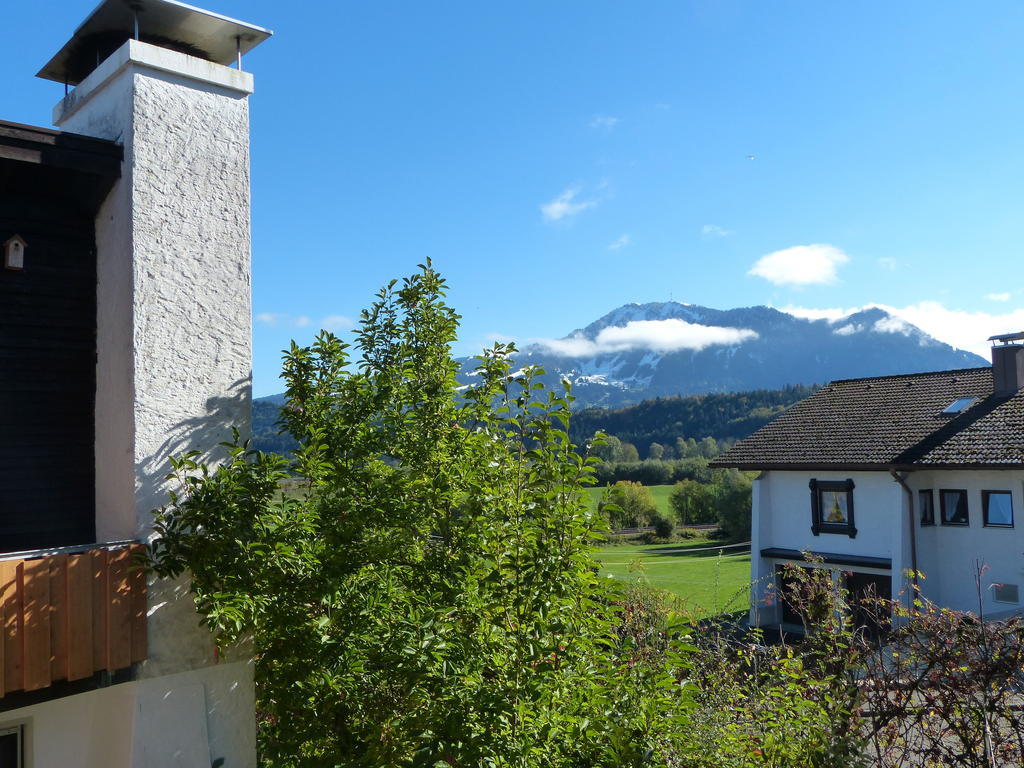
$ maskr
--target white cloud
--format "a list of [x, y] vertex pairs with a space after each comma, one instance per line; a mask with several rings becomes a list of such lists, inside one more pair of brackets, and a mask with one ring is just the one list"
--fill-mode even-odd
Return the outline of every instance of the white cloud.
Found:
[[623, 326], [613, 326], [602, 329], [594, 340], [578, 336], [564, 339], [538, 339], [534, 340], [555, 354], [567, 357], [582, 357], [641, 349], [658, 352], [669, 352], [687, 349], [697, 351], [716, 345], [735, 345], [759, 336], [754, 330], [694, 324], [674, 319], [632, 321]]
[[299, 328], [307, 326], [311, 321], [307, 316], [301, 315], [297, 316], [286, 313], [279, 313], [265, 312], [254, 315], [254, 319], [257, 323], [271, 327], [285, 326]]
[[[255, 314], [254, 319], [257, 323], [271, 327], [307, 328], [315, 322], [307, 315], [294, 315], [287, 313], [278, 313], [266, 312]], [[331, 315], [321, 319], [318, 327], [330, 330], [343, 330], [353, 327], [354, 323], [350, 318], [339, 315]]]
[[278, 324], [285, 315], [278, 313], [259, 313], [254, 316], [255, 322], [274, 327], [278, 325]]
[[701, 229], [701, 234], [706, 237], [726, 237], [732, 234], [732, 232], [718, 225], [712, 224], [704, 224]]
[[879, 267], [888, 271], [894, 271], [897, 267], [897, 262], [894, 258], [888, 257], [882, 257], [875, 260]]
[[597, 202], [592, 200], [588, 201], [584, 200], [575, 201], [580, 191], [578, 187], [569, 187], [551, 201], [540, 206], [543, 218], [548, 221], [557, 221], [567, 217], [575, 215], [587, 209], [595, 206]]
[[913, 327], [905, 321], [897, 316], [889, 316], [891, 317], [882, 318], [876, 321], [873, 326], [873, 331], [884, 333], [899, 333], [904, 335], [908, 335], [913, 331]]
[[985, 298], [991, 301], [1002, 302], [1006, 302], [1010, 300], [1011, 296], [1010, 292], [1004, 292], [1000, 293], [991, 293], [987, 294]]
[[834, 335], [844, 336], [851, 335], [864, 329], [860, 324], [847, 324], [838, 328], [833, 331]]
[[330, 315], [323, 317], [320, 321], [320, 328], [330, 331], [335, 332], [351, 329], [355, 324], [351, 318], [341, 315]]
[[823, 319], [833, 323], [855, 312], [859, 311], [860, 308], [847, 309], [839, 308], [822, 308], [820, 309], [789, 306], [779, 308], [778, 310], [802, 319], [817, 320]]
[[760, 258], [749, 271], [748, 274], [761, 277], [777, 285], [793, 285], [798, 286], [834, 283], [837, 279], [837, 267], [849, 261], [849, 257], [839, 249], [834, 246], [826, 244], [812, 244], [792, 247], [768, 254]]
[[630, 244], [631, 242], [631, 238], [629, 234], [624, 234], [608, 245], [608, 250], [618, 250]]
[[621, 119], [617, 117], [604, 115], [595, 115], [590, 122], [590, 127], [608, 130], [614, 129], [616, 125], [621, 122]]
[[818, 309], [790, 306], [779, 309], [784, 312], [808, 319], [826, 319], [833, 323], [849, 315], [875, 306], [897, 317], [894, 321], [881, 320], [872, 329], [885, 332], [907, 332], [901, 321], [912, 324], [931, 336], [954, 347], [971, 351], [987, 359], [990, 355], [988, 336], [1024, 330], [1024, 308], [1001, 313], [962, 310], [949, 308], [936, 301], [923, 301], [902, 307], [880, 304], [872, 304], [847, 308], [832, 308]]

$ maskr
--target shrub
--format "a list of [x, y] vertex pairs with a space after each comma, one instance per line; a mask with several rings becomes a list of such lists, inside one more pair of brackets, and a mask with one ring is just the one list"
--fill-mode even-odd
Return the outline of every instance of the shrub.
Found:
[[668, 518], [656, 513], [651, 519], [651, 524], [654, 528], [655, 535], [661, 539], [669, 539], [672, 535], [674, 527], [672, 521]]
[[638, 483], [629, 481], [620, 481], [608, 489], [599, 503], [598, 507], [606, 516], [613, 529], [641, 527], [648, 525], [657, 514], [657, 508], [653, 496], [648, 488]]

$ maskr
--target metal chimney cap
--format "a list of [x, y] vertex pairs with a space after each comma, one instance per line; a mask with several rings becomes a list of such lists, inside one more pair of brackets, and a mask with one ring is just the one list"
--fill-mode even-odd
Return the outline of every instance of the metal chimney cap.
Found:
[[137, 23], [138, 36], [142, 41], [184, 52], [223, 65], [229, 65], [272, 35], [272, 31], [173, 0], [104, 0], [76, 30], [71, 38], [36, 75], [41, 78], [77, 86], [103, 60], [127, 40], [134, 37]]
[[992, 336], [987, 340], [1004, 344], [1008, 344], [1012, 342], [1024, 340], [1024, 331], [1019, 332]]

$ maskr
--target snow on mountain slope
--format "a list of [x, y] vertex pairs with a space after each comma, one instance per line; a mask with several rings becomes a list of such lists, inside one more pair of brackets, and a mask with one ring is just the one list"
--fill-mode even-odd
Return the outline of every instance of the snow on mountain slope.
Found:
[[[979, 356], [944, 344], [903, 320], [875, 307], [833, 321], [799, 318], [766, 306], [722, 310], [674, 302], [624, 305], [560, 339], [541, 340], [524, 346], [517, 358], [517, 365], [541, 365], [551, 384], [564, 377], [573, 383], [578, 407], [593, 405], [620, 406], [652, 397], [778, 388], [791, 384], [823, 383], [835, 379], [983, 366], [988, 362]], [[472, 370], [473, 360], [463, 360], [462, 376]]]

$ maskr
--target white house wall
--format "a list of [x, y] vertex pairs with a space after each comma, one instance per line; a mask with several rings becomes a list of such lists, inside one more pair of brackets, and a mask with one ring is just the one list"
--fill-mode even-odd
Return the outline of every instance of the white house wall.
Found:
[[79, 768], [207, 768], [220, 757], [224, 766], [256, 766], [255, 746], [250, 733], [239, 725], [251, 717], [254, 707], [251, 662], [235, 662], [189, 672], [121, 684], [0, 713], [0, 728], [23, 726], [26, 765], [41, 768], [72, 766]]
[[[771, 582], [776, 561], [758, 556], [765, 547], [892, 559], [893, 599], [908, 599], [906, 571], [913, 566], [907, 494], [888, 472], [816, 472], [770, 471], [755, 481], [753, 500], [752, 559], [752, 620], [759, 623], [776, 621], [776, 608], [765, 605], [765, 585]], [[913, 492], [913, 516], [918, 569], [925, 577], [919, 582], [923, 595], [943, 607], [977, 612], [980, 604], [975, 575], [979, 566], [987, 566], [982, 576], [981, 607], [988, 616], [1010, 613], [1023, 607], [993, 600], [992, 583], [1017, 584], [1024, 597], [1024, 470], [927, 470], [908, 473], [905, 481]], [[845, 534], [823, 533], [815, 537], [811, 530], [811, 498], [808, 484], [811, 479], [822, 481], [854, 480], [854, 521], [858, 533], [854, 539]], [[1013, 529], [983, 526], [982, 490], [1011, 491], [1015, 521]], [[939, 489], [965, 489], [968, 496], [969, 526], [942, 526]], [[935, 526], [921, 526], [918, 490], [934, 490]], [[836, 569], [883, 573], [887, 571], [853, 566], [832, 566]]]
[[[1008, 470], [934, 470], [914, 472], [908, 476], [907, 483], [915, 492], [915, 520], [919, 569], [926, 576], [920, 585], [925, 596], [943, 606], [977, 612], [979, 605], [975, 576], [977, 564], [989, 566], [982, 578], [982, 607], [986, 614], [1006, 613], [1021, 606], [994, 602], [991, 583], [1018, 584], [1024, 597], [1024, 471]], [[1015, 526], [1011, 528], [984, 527], [983, 523], [982, 490], [1011, 491]], [[966, 489], [968, 498], [969, 526], [942, 526], [939, 489]], [[917, 490], [934, 489], [935, 526], [920, 526]]]
[[[909, 543], [905, 493], [888, 472], [820, 472], [768, 471], [755, 482], [753, 501], [752, 562], [752, 620], [758, 623], [775, 620], [776, 610], [772, 605], [765, 609], [765, 586], [772, 581], [775, 561], [759, 557], [760, 549], [776, 548], [892, 559], [893, 598], [898, 598], [905, 585], [900, 575], [909, 565]], [[821, 532], [817, 537], [812, 532], [811, 492], [808, 484], [811, 479], [822, 481], [838, 481], [853, 480], [855, 539], [843, 534]], [[871, 568], [854, 568], [865, 572], [884, 573], [890, 572]], [[855, 569], [850, 566], [840, 566], [841, 570]]]
[[[899, 539], [896, 523], [899, 510], [901, 489], [887, 472], [791, 472], [771, 471], [759, 483], [762, 487], [767, 485], [771, 511], [763, 528], [761, 547], [780, 547], [801, 550], [816, 550], [845, 554], [893, 558], [898, 556]], [[845, 534], [825, 533], [815, 536], [811, 530], [811, 494], [808, 484], [811, 479], [822, 481], [854, 481], [854, 519], [857, 535], [854, 539]]]

